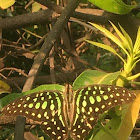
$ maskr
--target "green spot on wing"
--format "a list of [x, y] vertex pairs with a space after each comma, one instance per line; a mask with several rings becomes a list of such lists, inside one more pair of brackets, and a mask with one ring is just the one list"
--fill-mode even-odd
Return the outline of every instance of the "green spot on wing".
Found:
[[94, 86], [94, 89], [97, 90], [97, 86]]
[[82, 94], [78, 95], [76, 102], [77, 107], [79, 107], [80, 99], [82, 95], [80, 95]]
[[28, 101], [30, 98], [31, 97], [27, 97], [26, 100]]
[[33, 103], [30, 103], [28, 107], [31, 108], [33, 107]]
[[46, 109], [47, 105], [47, 101], [44, 101], [42, 105], [42, 109]]
[[109, 87], [107, 88], [108, 92], [111, 91], [111, 88]]
[[73, 124], [74, 126], [76, 122], [79, 116], [80, 115], [76, 114], [75, 119]]
[[38, 114], [37, 117], [40, 118], [41, 118], [41, 114]]
[[100, 90], [100, 94], [103, 94], [105, 92], [102, 90]]
[[116, 93], [116, 96], [120, 96], [120, 94], [118, 93]]
[[110, 94], [110, 97], [113, 98], [114, 97], [113, 94]]
[[91, 87], [88, 87], [88, 90], [91, 90]]
[[44, 115], [44, 117], [47, 117], [47, 112], [45, 112]]
[[82, 106], [81, 110], [84, 114], [85, 111], [85, 108], [83, 107]]
[[19, 104], [18, 107], [21, 107], [21, 104]]
[[77, 113], [80, 114], [80, 110], [78, 106], [77, 109]]
[[95, 112], [98, 112], [99, 110], [99, 108], [97, 106], [95, 109]]
[[93, 92], [93, 95], [97, 94], [96, 93], [95, 89]]
[[85, 100], [82, 102], [83, 107], [86, 107], [87, 103]]
[[60, 114], [59, 118], [63, 126], [65, 126], [64, 122], [61, 115]]
[[54, 110], [55, 107], [54, 104], [51, 104], [50, 109], [53, 110]]
[[37, 100], [37, 98], [34, 98], [33, 101], [36, 102]]
[[53, 96], [49, 95], [49, 99], [53, 98], [51, 97]]
[[100, 96], [96, 96], [96, 98], [97, 102], [101, 102], [101, 97]]
[[81, 89], [79, 92], [80, 95], [82, 93], [84, 89]]
[[105, 100], [107, 100], [109, 97], [106, 95], [104, 95], [103, 98]]
[[[58, 117], [61, 113], [61, 109], [62, 105], [61, 106], [62, 103], [59, 97], [58, 96], [58, 95], [55, 91], [54, 93], [56, 97], [58, 108]], [[63, 99], [63, 96], [62, 97]]]
[[86, 91], [85, 94], [88, 95], [89, 91]]
[[93, 104], [95, 103], [95, 99], [91, 96], [89, 98], [90, 103]]
[[38, 102], [35, 106], [36, 109], [39, 109], [40, 107], [40, 103]]

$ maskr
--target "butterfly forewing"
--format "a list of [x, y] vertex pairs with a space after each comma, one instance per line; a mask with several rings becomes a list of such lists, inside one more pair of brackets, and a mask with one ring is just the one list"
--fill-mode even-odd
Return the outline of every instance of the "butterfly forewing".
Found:
[[117, 105], [121, 105], [127, 103], [128, 103], [135, 99], [136, 97], [134, 93], [129, 91], [126, 89], [121, 87], [105, 85], [92, 85], [87, 87], [79, 89], [76, 91], [75, 92], [75, 112], [73, 122], [71, 135], [75, 138], [81, 140], [85, 137], [94, 126], [100, 114], [109, 109]]
[[9, 115], [21, 115], [33, 120], [34, 121], [42, 122], [41, 123], [41, 125], [43, 129], [51, 138], [52, 139], [63, 139], [64, 136], [66, 136], [67, 132], [65, 125], [63, 110], [63, 102], [64, 100], [63, 95], [61, 92], [57, 91], [42, 91], [44, 92], [34, 93], [27, 96], [24, 96], [7, 105], [2, 111], [4, 114]]

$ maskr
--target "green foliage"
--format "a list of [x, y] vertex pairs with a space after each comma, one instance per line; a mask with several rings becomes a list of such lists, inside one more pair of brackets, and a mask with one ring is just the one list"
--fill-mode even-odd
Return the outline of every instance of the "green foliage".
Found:
[[0, 94], [4, 93], [7, 92], [5, 93], [9, 92], [10, 88], [10, 86], [6, 83], [5, 82], [0, 80]]
[[[130, 37], [123, 28], [122, 28], [120, 24], [119, 26], [122, 32], [123, 33], [121, 33], [114, 24], [110, 22], [116, 32], [119, 37], [119, 38], [112, 34], [111, 32], [104, 28], [96, 24], [92, 23], [89, 23], [98, 29], [102, 32], [110, 39], [115, 43], [118, 45], [118, 46], [122, 51], [123, 52], [122, 55], [118, 54], [115, 49], [110, 46], [106, 45], [105, 44], [92, 41], [87, 40], [87, 42], [88, 42], [94, 45], [109, 51], [115, 54], [116, 55], [123, 61], [124, 65], [124, 69], [121, 74], [122, 76], [128, 80], [133, 80], [140, 76], [140, 73], [137, 74], [132, 76], [132, 74], [131, 76], [132, 71], [136, 65], [140, 60], [140, 42], [140, 27], [139, 27], [136, 40], [134, 46], [133, 45], [132, 41]], [[126, 61], [125, 59], [126, 57]]]
[[107, 131], [111, 133], [111, 134], [115, 134], [114, 133], [119, 126], [121, 122], [121, 116], [115, 118], [113, 118], [108, 122], [104, 129], [102, 129], [98, 132], [94, 138], [94, 140], [102, 140], [100, 139], [108, 140], [109, 138], [113, 140], [114, 140], [111, 135], [104, 135], [108, 132], [104, 132]]
[[127, 14], [128, 13], [138, 5], [127, 5], [121, 0], [89, 0], [89, 2], [90, 2], [102, 9], [106, 10], [106, 11], [118, 14]]
[[88, 70], [86, 71], [85, 71], [79, 75], [76, 79], [73, 84], [73, 90], [75, 90], [81, 87], [82, 87], [94, 84], [101, 84], [112, 85], [113, 81], [117, 78], [120, 73], [121, 72], [108, 73], [100, 71], [94, 70]]
[[14, 135], [13, 132], [14, 134], [14, 128], [11, 126], [7, 127], [9, 126], [5, 127], [1, 129], [0, 128], [0, 132], [1, 136], [0, 134], [0, 140], [7, 140], [5, 139], [9, 140], [13, 140], [14, 138], [13, 139]]
[[36, 12], [41, 9], [41, 5], [39, 3], [35, 2], [32, 4], [32, 12]]
[[114, 55], [109, 52], [110, 53], [106, 53], [102, 55], [101, 55], [98, 63], [98, 67], [103, 70], [107, 72], [114, 72], [120, 70], [122, 68], [122, 64], [121, 64], [119, 59], [117, 59], [115, 55]]
[[[128, 81], [133, 80], [140, 76], [140, 73], [138, 73], [134, 75], [132, 75], [132, 71], [136, 65], [140, 60], [140, 27], [139, 27], [136, 40], [134, 44], [134, 46], [130, 37], [123, 28], [119, 25], [121, 30], [121, 32], [118, 30], [116, 26], [112, 23], [111, 24], [119, 37], [119, 38], [115, 36], [110, 32], [106, 29], [96, 24], [92, 23], [91, 24], [102, 32], [110, 39], [115, 43], [117, 44], [120, 49], [121, 49], [122, 53], [121, 55], [116, 52], [117, 51], [110, 46], [104, 44], [92, 41], [86, 41], [92, 44], [105, 49], [115, 54], [116, 55], [123, 61], [124, 65], [123, 69], [121, 72], [120, 76], [116, 81], [116, 85], [120, 86], [124, 86], [127, 78]], [[118, 128], [115, 128], [113, 133], [114, 133], [115, 136], [121, 140], [127, 140], [132, 131], [137, 119], [140, 106], [138, 106], [137, 103], [140, 100], [138, 95], [137, 99], [138, 101], [136, 101], [131, 105], [128, 107], [127, 107], [125, 112], [123, 112], [123, 118], [121, 118], [122, 120]], [[106, 138], [108, 140], [112, 140], [112, 139], [109, 135], [104, 132], [105, 133], [101, 136], [99, 133], [100, 139]], [[123, 131], [127, 122], [128, 126], [125, 130], [123, 134], [122, 133], [122, 129]], [[128, 114], [131, 112], [133, 112], [132, 114]], [[136, 109], [136, 104], [138, 107]], [[102, 132], [98, 132], [101, 133], [102, 135]], [[97, 138], [98, 140], [98, 137]]]

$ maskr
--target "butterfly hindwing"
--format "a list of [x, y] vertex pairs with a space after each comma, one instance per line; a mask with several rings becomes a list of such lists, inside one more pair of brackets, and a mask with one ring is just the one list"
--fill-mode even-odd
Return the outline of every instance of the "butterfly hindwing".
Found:
[[120, 105], [131, 102], [131, 101], [135, 99], [136, 97], [134, 93], [129, 91], [126, 89], [121, 87], [106, 85], [92, 85], [87, 87], [78, 89], [79, 90], [75, 91], [75, 116], [76, 116], [73, 121], [71, 136], [72, 134], [72, 137], [76, 137], [77, 139], [81, 140], [86, 136], [87, 136], [90, 130], [93, 129], [94, 126], [99, 116], [99, 114], [101, 114], [105, 111], [110, 109], [115, 106]]
[[10, 115], [14, 116], [21, 115], [33, 120], [33, 121], [37, 121], [41, 123], [41, 126], [46, 133], [47, 134], [52, 138], [50, 139], [63, 139], [63, 138], [67, 133], [66, 127], [65, 126], [63, 110], [63, 95], [61, 92], [57, 91], [45, 91], [41, 92], [35, 93], [25, 96], [24, 96], [7, 105], [2, 111], [5, 115]]

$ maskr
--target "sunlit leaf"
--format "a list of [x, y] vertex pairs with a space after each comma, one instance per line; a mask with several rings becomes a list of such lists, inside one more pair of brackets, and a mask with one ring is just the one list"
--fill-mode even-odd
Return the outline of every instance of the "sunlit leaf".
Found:
[[3, 93], [8, 92], [10, 90], [10, 86], [6, 83], [5, 82], [0, 80], [0, 94]]
[[35, 2], [32, 4], [32, 12], [36, 12], [40, 10], [41, 9], [41, 5], [39, 3]]
[[[107, 132], [108, 130], [113, 136], [116, 130], [117, 128], [118, 130], [119, 125], [121, 122], [121, 118], [119, 117], [115, 118], [114, 118], [108, 122], [104, 128]], [[113, 140], [115, 140], [110, 136], [112, 135], [108, 135], [105, 131], [101, 129], [95, 136], [93, 140], [110, 140], [108, 139]]]
[[130, 81], [129, 82], [129, 83], [136, 84], [136, 85], [140, 85], [140, 82]]
[[0, 0], [0, 8], [2, 9], [6, 9], [11, 6], [15, 3], [15, 0]]
[[112, 85], [113, 81], [119, 76], [120, 72], [120, 71], [112, 73], [108, 73], [100, 71], [94, 70], [87, 70], [83, 72], [76, 78], [76, 79], [73, 84], [73, 90], [75, 90], [81, 87], [82, 87], [94, 84], [101, 84]]
[[137, 36], [134, 46], [134, 50], [132, 51], [136, 54], [139, 52], [140, 48], [140, 27], [138, 29]]
[[119, 26], [124, 35], [128, 42], [129, 48], [130, 46], [130, 51], [134, 50], [133, 49], [133, 45], [132, 40], [125, 30], [124, 30], [120, 24], [119, 25]]
[[135, 60], [139, 59], [140, 57], [140, 50], [139, 50], [136, 55], [134, 59]]
[[138, 62], [140, 62], [140, 59], [139, 59], [135, 61], [131, 67], [132, 71], [133, 70]]
[[102, 32], [110, 39], [115, 43], [124, 51], [127, 56], [129, 56], [129, 54], [125, 48], [122, 44], [122, 42], [114, 35], [109, 31], [106, 29], [96, 24], [92, 23], [90, 23], [91, 25], [95, 27]]
[[139, 77], [140, 77], [140, 73], [137, 73], [137, 74], [127, 77], [127, 80], [134, 80]]
[[[132, 44], [133, 43], [130, 44], [126, 37], [127, 36], [128, 38], [128, 35], [120, 25], [120, 27], [123, 32], [126, 36], [124, 36], [112, 22], [110, 22], [112, 26], [120, 38], [123, 42], [125, 46], [125, 48], [129, 50], [130, 51], [132, 51], [132, 46], [131, 48]], [[129, 38], [130, 38], [130, 37], [129, 36]], [[132, 40], [131, 41], [132, 43]], [[131, 46], [130, 47], [130, 45], [131, 45]]]
[[138, 5], [127, 5], [121, 0], [89, 0], [90, 2], [102, 9], [106, 10], [106, 11], [118, 14], [127, 14], [128, 13]]

